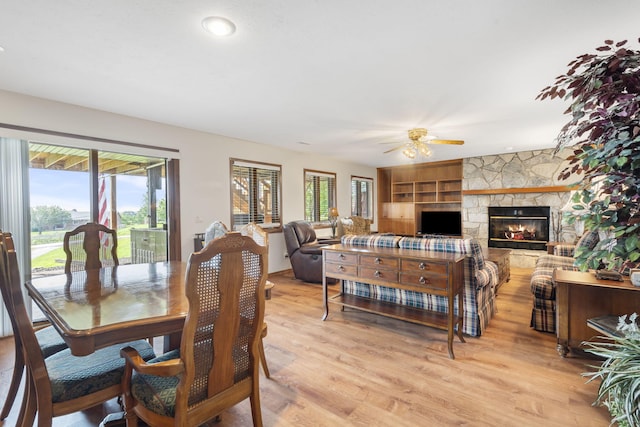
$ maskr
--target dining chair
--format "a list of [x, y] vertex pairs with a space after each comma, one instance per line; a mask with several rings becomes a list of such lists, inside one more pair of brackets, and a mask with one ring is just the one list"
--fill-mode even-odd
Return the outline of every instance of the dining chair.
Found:
[[119, 261], [117, 255], [117, 232], [101, 224], [95, 223], [87, 223], [77, 227], [73, 230], [65, 233], [63, 239], [63, 248], [66, 255], [65, 269], [65, 273], [119, 265]]
[[[1, 296], [7, 311], [12, 327], [14, 338], [14, 365], [11, 379], [6, 398], [0, 413], [0, 420], [4, 420], [9, 415], [16, 397], [24, 371], [25, 365], [24, 355], [22, 349], [22, 343], [15, 319], [15, 314], [13, 309], [13, 305], [6, 286], [0, 286]], [[67, 348], [67, 345], [57, 331], [51, 325], [37, 330], [36, 329], [35, 333], [41, 352], [45, 358]], [[5, 246], [3, 237], [4, 233], [0, 230], [0, 263], [4, 258]]]
[[183, 330], [180, 348], [147, 363], [143, 362], [134, 349], [125, 347], [121, 353], [127, 362], [123, 384], [123, 389], [127, 426], [136, 426], [139, 418], [151, 426], [196, 426], [216, 417], [226, 409], [249, 398], [254, 426], [262, 426], [259, 390], [259, 345], [264, 313], [265, 284], [267, 275], [267, 248], [256, 244], [254, 240], [237, 232], [231, 232], [212, 241], [203, 250], [190, 254], [186, 276], [186, 291], [189, 307]]
[[[256, 224], [251, 222], [241, 227], [239, 231], [242, 235], [250, 237], [258, 244], [268, 248], [268, 233], [263, 228]], [[268, 330], [267, 323], [264, 321], [261, 333], [259, 348], [261, 365], [263, 369], [265, 376], [270, 379], [270, 372], [267, 364], [263, 341], [267, 334]]]
[[0, 253], [0, 290], [13, 311], [17, 335], [20, 341], [27, 370], [24, 399], [18, 419], [22, 426], [31, 426], [35, 420], [37, 411], [38, 427], [51, 426], [54, 417], [90, 408], [120, 395], [122, 378], [124, 370], [124, 362], [119, 356], [120, 349], [125, 346], [136, 349], [144, 360], [155, 357], [152, 347], [143, 339], [101, 349], [87, 356], [78, 357], [71, 354], [69, 349], [62, 350], [46, 358], [41, 352], [39, 344], [25, 305], [13, 240], [10, 233], [1, 233], [0, 238], [4, 241]]

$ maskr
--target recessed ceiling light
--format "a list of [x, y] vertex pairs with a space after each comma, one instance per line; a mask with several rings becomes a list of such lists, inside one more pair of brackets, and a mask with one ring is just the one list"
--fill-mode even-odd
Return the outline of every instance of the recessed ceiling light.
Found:
[[1, 45], [0, 48], [0, 53], [5, 51], [5, 50]]
[[202, 25], [205, 30], [214, 35], [223, 37], [225, 36], [229, 36], [235, 33], [236, 27], [234, 23], [228, 19], [223, 17], [217, 16], [211, 16], [206, 18], [202, 20]]

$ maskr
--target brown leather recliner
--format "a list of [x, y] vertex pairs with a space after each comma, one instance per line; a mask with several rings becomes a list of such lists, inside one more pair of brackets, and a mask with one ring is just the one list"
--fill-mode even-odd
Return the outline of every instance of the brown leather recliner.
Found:
[[[319, 242], [312, 225], [306, 221], [300, 220], [287, 223], [283, 226], [285, 242], [295, 278], [304, 281], [314, 283], [322, 283], [322, 252], [321, 248], [330, 244], [336, 243], [335, 241], [327, 243]], [[335, 283], [336, 279], [327, 279], [327, 283]]]

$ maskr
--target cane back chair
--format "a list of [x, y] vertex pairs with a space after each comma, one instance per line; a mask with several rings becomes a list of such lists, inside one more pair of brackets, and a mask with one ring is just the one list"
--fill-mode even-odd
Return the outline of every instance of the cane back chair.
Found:
[[[258, 244], [268, 248], [268, 233], [260, 226], [254, 223], [249, 223], [241, 227], [239, 231], [242, 235], [250, 237]], [[266, 361], [266, 357], [263, 340], [267, 336], [268, 330], [266, 321], [264, 322], [259, 346], [261, 366], [262, 366], [266, 378], [270, 378], [270, 372]]]
[[71, 231], [65, 233], [63, 240], [63, 248], [66, 255], [65, 273], [69, 273], [77, 271], [96, 269], [112, 266], [117, 266], [119, 262], [117, 255], [117, 235], [116, 231], [98, 223], [88, 223], [77, 227]]
[[9, 233], [1, 233], [0, 238], [4, 241], [0, 253], [0, 288], [15, 316], [16, 336], [21, 345], [27, 368], [27, 379], [25, 387], [25, 394], [19, 418], [22, 425], [29, 426], [33, 424], [37, 411], [39, 427], [51, 426], [53, 417], [64, 415], [89, 408], [120, 395], [124, 364], [119, 355], [120, 348], [126, 346], [137, 349], [142, 358], [147, 360], [156, 357], [151, 347], [144, 339], [101, 349], [87, 356], [72, 356], [69, 349], [62, 350], [45, 359], [28, 315], [25, 305], [16, 256], [12, 238]]
[[246, 399], [250, 399], [254, 426], [262, 426], [259, 392], [259, 345], [264, 313], [265, 283], [267, 275], [267, 248], [259, 245], [252, 239], [237, 232], [231, 232], [212, 241], [201, 251], [190, 254], [186, 277], [186, 292], [189, 308], [183, 331], [180, 348], [147, 363], [142, 362], [134, 349], [126, 348], [120, 353], [127, 361], [123, 386], [127, 426], [136, 426], [139, 418], [152, 426], [197, 426], [218, 416], [224, 410]]
[[[0, 420], [4, 420], [8, 416], [15, 401], [25, 367], [25, 361], [24, 354], [22, 350], [22, 343], [15, 319], [15, 314], [6, 281], [2, 280], [3, 284], [0, 286], [1, 296], [6, 308], [12, 326], [14, 338], [14, 364], [11, 381], [8, 389], [6, 398], [0, 414]], [[67, 348], [67, 345], [57, 331], [51, 325], [34, 331], [41, 351], [45, 358]], [[4, 265], [5, 253], [6, 249], [2, 232], [0, 229], [0, 262]]]

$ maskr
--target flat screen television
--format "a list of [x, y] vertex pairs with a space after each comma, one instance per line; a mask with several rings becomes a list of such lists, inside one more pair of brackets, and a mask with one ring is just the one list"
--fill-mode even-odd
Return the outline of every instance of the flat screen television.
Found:
[[457, 211], [423, 211], [421, 214], [421, 234], [428, 234], [452, 236], [462, 236], [462, 229], [461, 212]]

